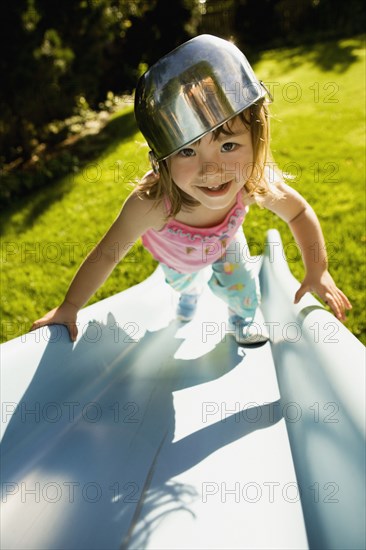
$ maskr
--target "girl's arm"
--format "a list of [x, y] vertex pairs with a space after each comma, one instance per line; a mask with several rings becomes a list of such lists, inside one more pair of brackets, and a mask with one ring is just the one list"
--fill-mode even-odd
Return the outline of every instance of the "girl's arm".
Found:
[[298, 302], [307, 291], [314, 292], [330, 306], [338, 319], [345, 320], [345, 310], [353, 308], [348, 299], [342, 291], [338, 288], [328, 270], [328, 263], [325, 242], [319, 221], [314, 211], [304, 198], [296, 191], [284, 183], [278, 186], [283, 195], [283, 199], [274, 199], [270, 197], [265, 197], [264, 206], [275, 213], [287, 223], [301, 251], [306, 273], [301, 285], [295, 295], [294, 303]]
[[133, 192], [127, 199], [121, 211], [115, 221], [102, 239], [84, 261], [76, 273], [61, 305], [52, 310], [32, 324], [31, 330], [50, 324], [65, 324], [69, 331], [71, 340], [75, 340], [77, 336], [77, 327], [76, 320], [78, 312], [89, 299], [104, 282], [117, 264], [127, 253], [139, 237], [148, 229], [152, 227], [162, 227], [162, 213], [160, 208], [153, 208], [153, 201], [147, 200], [142, 200]]

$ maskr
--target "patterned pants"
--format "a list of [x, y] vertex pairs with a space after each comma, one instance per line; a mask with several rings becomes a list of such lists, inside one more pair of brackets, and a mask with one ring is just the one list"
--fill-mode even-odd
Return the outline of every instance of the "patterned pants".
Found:
[[[252, 322], [257, 307], [260, 302], [260, 296], [259, 281], [257, 275], [258, 270], [256, 266], [257, 258], [250, 256], [247, 242], [241, 227], [222, 257], [211, 265], [212, 269], [212, 275], [208, 282], [209, 287], [215, 294], [226, 302], [231, 310], [241, 317], [245, 318]], [[184, 274], [180, 273], [165, 265], [161, 264], [168, 284], [178, 292], [188, 294], [201, 293], [203, 286], [203, 280], [202, 271]]]

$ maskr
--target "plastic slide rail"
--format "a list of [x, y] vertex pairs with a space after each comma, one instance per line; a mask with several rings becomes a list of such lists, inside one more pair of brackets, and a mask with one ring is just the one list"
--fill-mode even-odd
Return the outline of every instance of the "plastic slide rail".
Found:
[[187, 324], [174, 319], [178, 296], [166, 283], [160, 268], [138, 285], [83, 309], [79, 316], [79, 338], [71, 344], [64, 326], [56, 325], [25, 334], [1, 345], [1, 454], [2, 480], [1, 547], [8, 549], [272, 549], [356, 549], [365, 548], [365, 347], [309, 294], [295, 307], [292, 299], [299, 284], [290, 272], [277, 230], [268, 231], [264, 257], [252, 257], [258, 268], [262, 290], [262, 308], [272, 341], [254, 347], [238, 346], [228, 328], [226, 305], [205, 288], [195, 318]]

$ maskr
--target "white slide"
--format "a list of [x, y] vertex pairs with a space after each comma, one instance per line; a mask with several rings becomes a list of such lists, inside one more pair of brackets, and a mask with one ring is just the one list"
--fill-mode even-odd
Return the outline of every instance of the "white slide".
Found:
[[82, 310], [79, 315], [79, 337], [75, 343], [70, 342], [65, 326], [44, 327], [1, 345], [1, 548], [18, 550], [211, 549], [365, 549], [365, 347], [309, 294], [295, 307], [292, 298], [299, 285], [288, 269], [278, 231], [268, 231], [264, 257], [256, 257], [262, 289], [262, 309], [272, 341], [252, 347], [239, 346], [228, 329], [226, 305], [206, 288], [199, 302], [197, 314], [189, 324], [174, 319], [178, 296], [165, 282], [160, 267], [142, 283]]

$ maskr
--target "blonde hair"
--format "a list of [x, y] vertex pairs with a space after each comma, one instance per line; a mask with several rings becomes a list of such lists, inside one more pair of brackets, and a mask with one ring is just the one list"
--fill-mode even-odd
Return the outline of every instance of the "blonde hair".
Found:
[[[265, 99], [261, 99], [213, 131], [213, 139], [216, 140], [221, 134], [228, 135], [232, 134], [231, 126], [236, 119], [240, 118], [244, 125], [251, 133], [253, 152], [253, 161], [250, 173], [244, 185], [245, 189], [249, 195], [255, 198], [260, 206], [261, 198], [269, 194], [276, 198], [280, 198], [281, 194], [276, 187], [275, 181], [269, 181], [273, 177], [269, 178], [265, 167], [271, 164], [279, 180], [279, 171], [274, 162], [270, 149], [270, 136], [269, 111]], [[139, 183], [137, 189], [138, 196], [156, 201], [156, 205], [160, 204], [163, 199], [167, 197], [171, 205], [168, 217], [173, 217], [184, 207], [191, 209], [200, 203], [176, 186], [170, 175], [169, 158], [159, 162], [160, 179], [153, 181], [148, 179]]]

